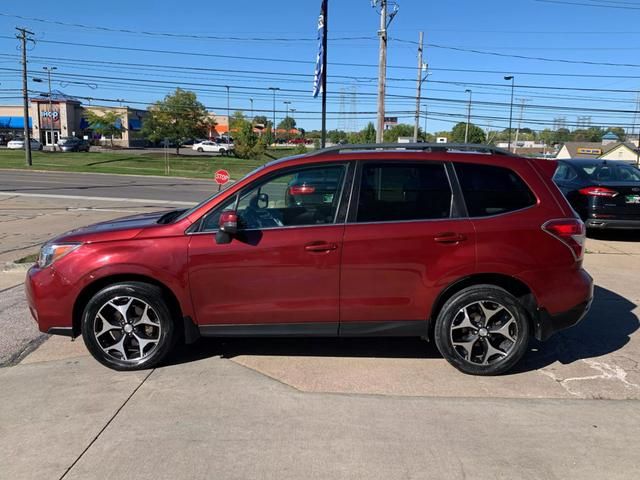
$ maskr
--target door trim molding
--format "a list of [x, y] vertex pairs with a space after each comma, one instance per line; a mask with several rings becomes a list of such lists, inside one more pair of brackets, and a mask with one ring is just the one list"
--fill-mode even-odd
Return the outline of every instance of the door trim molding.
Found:
[[348, 322], [340, 324], [336, 322], [320, 323], [263, 324], [224, 324], [202, 325], [198, 327], [201, 336], [206, 337], [338, 337], [370, 337], [374, 336], [387, 337], [395, 336], [400, 337], [426, 337], [428, 333], [428, 324], [426, 320], [410, 320], [406, 321]]

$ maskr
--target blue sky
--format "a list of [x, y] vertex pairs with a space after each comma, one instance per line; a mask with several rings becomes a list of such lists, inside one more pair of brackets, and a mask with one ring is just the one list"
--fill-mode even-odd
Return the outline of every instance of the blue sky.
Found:
[[[92, 103], [105, 105], [123, 103], [142, 108], [179, 86], [197, 91], [200, 100], [213, 111], [225, 114], [227, 103], [225, 84], [229, 86], [231, 111], [241, 109], [249, 113], [253, 97], [254, 113], [271, 117], [272, 95], [268, 88], [277, 86], [277, 118], [283, 118], [288, 100], [300, 127], [309, 129], [320, 128], [320, 100], [311, 98], [312, 78], [316, 48], [316, 25], [320, 0], [258, 2], [243, 0], [224, 2], [111, 1], [107, 4], [32, 0], [27, 7], [14, 3], [0, 6], [0, 13], [106, 28], [224, 38], [190, 38], [107, 31], [46, 23], [0, 15], [0, 104], [19, 104], [20, 76], [14, 28], [22, 25], [35, 33], [36, 44], [30, 49], [30, 77], [41, 76], [43, 64], [58, 67], [52, 88], [70, 95], [95, 98]], [[621, 125], [628, 128], [635, 123], [636, 91], [640, 89], [640, 2], [605, 2], [600, 4], [632, 8], [601, 8], [531, 0], [430, 2], [415, 0], [398, 0], [399, 11], [390, 27], [387, 114], [410, 124], [415, 106], [416, 42], [420, 30], [426, 33], [425, 59], [432, 70], [424, 87], [422, 104], [428, 107], [428, 131], [447, 129], [466, 118], [466, 89], [473, 90], [473, 121], [485, 128], [505, 128], [508, 124], [510, 87], [502, 76], [516, 74], [514, 125], [519, 121], [522, 98], [525, 104], [522, 125], [539, 130], [553, 125], [553, 118], [563, 117], [572, 129], [581, 116], [590, 117], [593, 125]], [[378, 17], [368, 0], [329, 1], [329, 128], [361, 128], [375, 119], [378, 42], [376, 36]], [[554, 62], [501, 56], [517, 55], [570, 61]], [[569, 63], [588, 62], [638, 65], [639, 67]], [[131, 49], [183, 52], [174, 54], [126, 50]], [[471, 49], [494, 53], [490, 55], [450, 49]], [[108, 46], [104, 48], [70, 45], [79, 43]], [[42, 84], [29, 83], [33, 90], [42, 90]], [[492, 72], [458, 72], [454, 69]], [[141, 67], [120, 64], [146, 64]]]

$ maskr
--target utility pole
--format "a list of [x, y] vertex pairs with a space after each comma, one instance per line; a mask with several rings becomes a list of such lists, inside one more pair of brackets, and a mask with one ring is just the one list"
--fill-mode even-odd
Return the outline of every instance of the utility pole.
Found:
[[51, 78], [51, 72], [57, 69], [57, 67], [50, 67], [46, 66], [42, 68], [48, 73], [48, 80], [49, 112], [49, 126], [50, 140], [52, 147], [52, 151], [56, 152], [55, 151], [54, 131], [53, 126], [54, 118], [53, 114], [52, 101]]
[[470, 123], [471, 113], [472, 91], [471, 89], [466, 89], [465, 92], [469, 94], [468, 104], [467, 111], [467, 119], [465, 131], [465, 138], [464, 143], [467, 144], [468, 142], [468, 138]]
[[254, 102], [253, 98], [248, 99], [250, 100], [251, 106], [251, 121], [253, 122], [254, 115], [253, 100]]
[[16, 28], [20, 34], [16, 37], [21, 40], [22, 58], [22, 72], [23, 94], [23, 118], [24, 124], [25, 154], [26, 166], [32, 166], [31, 143], [31, 133], [29, 125], [29, 107], [27, 77], [27, 67], [26, 44], [27, 40], [32, 40], [27, 36], [35, 34], [23, 28]]
[[420, 107], [422, 78], [423, 62], [423, 32], [419, 32], [418, 55], [418, 66], [417, 79], [416, 102], [416, 108], [414, 130], [413, 137], [413, 141], [415, 144], [418, 140], [418, 135], [420, 115]]
[[388, 0], [372, 0], [372, 7], [380, 6], [380, 27], [378, 34], [380, 40], [379, 51], [378, 105], [377, 108], [377, 118], [376, 143], [382, 143], [383, 139], [385, 108], [386, 72], [387, 48], [387, 28], [397, 13], [398, 9], [397, 4], [394, 4], [394, 9], [391, 14], [387, 15]]

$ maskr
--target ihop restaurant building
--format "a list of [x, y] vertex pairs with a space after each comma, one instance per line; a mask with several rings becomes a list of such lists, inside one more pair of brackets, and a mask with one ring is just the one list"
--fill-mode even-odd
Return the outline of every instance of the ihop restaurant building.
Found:
[[[117, 107], [84, 105], [75, 99], [62, 97], [52, 99], [50, 106], [48, 98], [31, 98], [29, 113], [29, 122], [32, 137], [38, 140], [44, 145], [50, 145], [57, 142], [60, 137], [74, 136], [97, 142], [109, 140], [102, 139], [90, 129], [85, 117], [86, 111], [93, 111], [99, 114], [106, 111], [116, 111], [119, 115], [119, 122], [122, 127], [121, 133], [114, 137], [113, 144], [125, 148], [130, 147], [141, 146], [145, 143], [141, 135], [142, 120], [146, 114], [145, 110], [134, 109], [125, 106]], [[23, 106], [16, 106], [0, 105], [0, 136], [6, 138], [23, 137], [24, 126]]]

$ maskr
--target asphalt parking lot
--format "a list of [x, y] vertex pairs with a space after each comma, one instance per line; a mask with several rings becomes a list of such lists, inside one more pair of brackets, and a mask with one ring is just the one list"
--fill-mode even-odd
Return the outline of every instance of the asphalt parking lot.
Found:
[[[0, 274], [0, 327], [5, 333], [0, 338], [0, 396], [0, 478], [97, 478], [130, 476], [146, 478], [631, 478], [638, 471], [640, 376], [640, 286], [640, 234], [601, 234], [588, 238], [585, 265], [597, 283], [594, 305], [584, 322], [544, 343], [532, 345], [523, 363], [511, 374], [490, 378], [462, 376], [440, 357], [434, 346], [416, 339], [334, 339], [204, 340], [176, 352], [165, 366], [149, 371], [117, 374], [90, 359], [82, 342], [40, 335], [28, 314], [19, 282], [24, 274], [13, 267]], [[93, 201], [7, 196], [0, 205], [1, 262], [25, 253], [49, 236], [85, 223], [162, 207], [118, 201]]]

